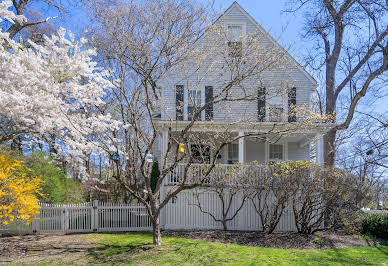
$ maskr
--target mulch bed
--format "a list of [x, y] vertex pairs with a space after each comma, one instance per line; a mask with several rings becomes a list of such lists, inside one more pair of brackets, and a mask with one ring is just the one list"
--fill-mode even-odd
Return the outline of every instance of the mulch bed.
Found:
[[312, 235], [306, 235], [293, 232], [277, 232], [270, 234], [266, 234], [259, 232], [227, 231], [222, 231], [217, 230], [213, 231], [166, 231], [162, 232], [162, 236], [170, 236], [204, 240], [208, 241], [226, 243], [230, 243], [249, 246], [289, 249], [318, 249], [341, 248], [349, 247], [374, 246], [387, 243], [382, 243], [372, 240], [365, 239], [360, 237], [348, 235], [338, 232], [325, 231], [321, 232], [317, 232]]
[[27, 235], [5, 236], [0, 236], [0, 265], [14, 261], [12, 260], [21, 259], [27, 257], [37, 260], [37, 265], [40, 259], [49, 258], [53, 256], [59, 261], [66, 260], [66, 254], [72, 253], [71, 258], [73, 261], [68, 262], [71, 264], [82, 261], [83, 254], [90, 248], [95, 245], [85, 240], [85, 238], [79, 235], [43, 234], [37, 234], [35, 235]]

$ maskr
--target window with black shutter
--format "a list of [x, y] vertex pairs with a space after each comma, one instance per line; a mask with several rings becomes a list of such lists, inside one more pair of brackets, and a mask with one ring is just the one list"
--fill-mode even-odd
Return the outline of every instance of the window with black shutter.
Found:
[[288, 91], [288, 122], [296, 122], [296, 108], [295, 110], [296, 102], [296, 88], [294, 87]]
[[201, 120], [201, 113], [197, 114], [198, 113], [201, 107], [201, 91], [199, 90], [189, 90], [188, 93], [188, 99], [187, 110], [188, 120], [190, 121], [194, 119], [194, 117], [197, 113], [195, 120]]
[[184, 86], [182, 85], [176, 85], [176, 120], [183, 120], [184, 110]]
[[[213, 87], [211, 86], [205, 86], [205, 104], [209, 104], [208, 103], [213, 101]], [[205, 120], [209, 121], [213, 120], [213, 105], [212, 103], [208, 105], [207, 105], [205, 109]]]
[[265, 111], [266, 105], [266, 89], [263, 87], [262, 87], [258, 89], [257, 101], [258, 105], [258, 121], [261, 122], [265, 121], [266, 109]]

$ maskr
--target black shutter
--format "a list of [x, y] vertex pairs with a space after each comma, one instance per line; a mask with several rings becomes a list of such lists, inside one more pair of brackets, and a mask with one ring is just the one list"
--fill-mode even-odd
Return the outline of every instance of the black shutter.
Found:
[[266, 105], [266, 91], [265, 87], [262, 87], [258, 89], [258, 96], [257, 100], [258, 104], [258, 120], [259, 122], [263, 122], [265, 120], [266, 110], [265, 111]]
[[[213, 101], [213, 87], [211, 86], [205, 86], [205, 104], [209, 103], [209, 102]], [[213, 103], [212, 103], [208, 105], [205, 110], [205, 120], [209, 121], [213, 120]]]
[[294, 87], [288, 91], [288, 122], [296, 122], [296, 112], [295, 108], [296, 104], [296, 88]]
[[176, 85], [176, 120], [178, 120], [182, 121], [183, 120], [184, 108], [184, 86], [182, 85]]

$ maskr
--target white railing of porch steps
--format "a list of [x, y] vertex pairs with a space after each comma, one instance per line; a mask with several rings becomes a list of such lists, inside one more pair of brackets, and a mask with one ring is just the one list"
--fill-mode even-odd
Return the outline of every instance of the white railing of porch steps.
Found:
[[129, 231], [147, 231], [151, 230], [151, 223], [146, 208], [142, 205], [137, 204], [123, 205], [115, 205], [96, 202], [89, 203], [65, 205], [55, 204], [41, 204], [40, 214], [28, 225], [23, 221], [15, 221], [7, 225], [0, 223], [0, 233], [22, 233], [45, 232], [62, 232], [66, 233], [85, 232], [106, 232]]
[[[206, 172], [210, 166], [210, 164], [202, 164], [194, 163], [189, 166], [186, 181], [187, 184], [197, 182], [203, 179]], [[164, 185], [176, 185], [181, 183], [185, 173], [185, 169], [187, 164], [180, 163], [168, 174], [164, 181]], [[234, 167], [239, 167], [243, 168], [250, 167], [245, 165], [227, 164], [216, 164], [209, 176], [209, 181], [205, 180], [204, 184], [210, 184], [211, 177], [215, 175], [219, 175], [226, 172], [229, 168]], [[266, 165], [258, 165], [251, 169], [261, 174], [266, 172]], [[171, 167], [171, 164], [167, 165]]]

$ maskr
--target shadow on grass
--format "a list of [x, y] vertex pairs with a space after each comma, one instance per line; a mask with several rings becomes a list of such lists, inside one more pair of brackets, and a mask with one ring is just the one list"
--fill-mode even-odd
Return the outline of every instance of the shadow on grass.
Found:
[[[136, 239], [131, 243], [126, 242], [122, 244], [117, 243], [112, 243], [112, 244], [100, 242], [97, 247], [89, 248], [87, 252], [90, 262], [91, 263], [130, 263], [134, 261], [135, 257], [144, 256], [144, 257], [151, 256], [162, 252], [175, 250], [173, 251], [177, 251], [179, 249], [165, 244], [159, 247], [155, 247], [152, 243], [152, 241], [141, 241]], [[126, 236], [130, 239], [133, 234], [123, 233], [108, 233], [106, 234], [117, 236]], [[149, 237], [153, 236], [148, 232], [136, 232], [135, 236]], [[106, 233], [102, 233], [103, 236]]]
[[145, 251], [152, 249], [152, 246], [149, 245], [149, 243], [145, 243], [141, 244], [132, 245], [134, 244], [122, 245], [102, 245], [98, 247], [90, 248], [87, 251], [89, 257], [92, 261], [92, 263], [108, 263], [117, 262], [115, 263], [122, 262], [130, 262], [132, 256]]
[[[208, 250], [203, 260], [203, 264], [218, 264], [223, 258], [225, 263], [256, 263], [260, 264], [265, 262], [272, 263], [280, 259], [278, 262], [288, 264], [321, 264], [372, 265], [376, 263], [375, 258], [382, 262], [386, 256], [388, 262], [388, 248], [385, 246], [375, 246], [355, 248], [316, 250], [285, 250], [280, 249], [276, 250], [268, 249], [268, 254], [266, 248], [248, 247], [234, 248], [226, 251], [225, 247], [218, 250], [218, 245], [222, 246], [225, 244], [216, 244], [211, 246], [207, 246], [206, 242], [181, 238], [170, 238], [169, 240], [163, 239], [164, 243], [161, 247], [153, 247], [150, 233], [139, 233], [131, 234], [121, 233], [113, 234], [109, 233], [114, 237], [121, 236], [129, 237], [123, 241], [119, 238], [115, 238], [111, 243], [105, 241], [99, 241], [98, 246], [87, 249], [88, 259], [89, 263], [96, 264], [114, 264], [129, 263], [129, 264], [142, 262], [142, 264], [149, 262], [152, 264], [164, 263], [168, 262], [175, 263], [179, 261], [186, 261], [186, 263], [200, 263], [199, 257], [203, 256], [203, 250]], [[246, 256], [248, 251], [248, 254], [257, 253], [258, 256]], [[225, 256], [229, 251], [231, 256]]]
[[360, 253], [354, 254], [355, 251], [351, 252], [349, 248], [341, 249], [331, 249], [325, 254], [318, 254], [315, 256], [309, 257], [305, 262], [308, 264], [316, 264], [333, 265], [331, 264], [340, 265], [374, 265], [378, 264], [382, 262], [384, 263], [384, 256], [388, 260], [387, 252], [386, 248], [377, 246], [366, 247], [369, 249], [376, 249], [375, 251], [371, 251], [367, 254], [363, 254], [362, 250]]

